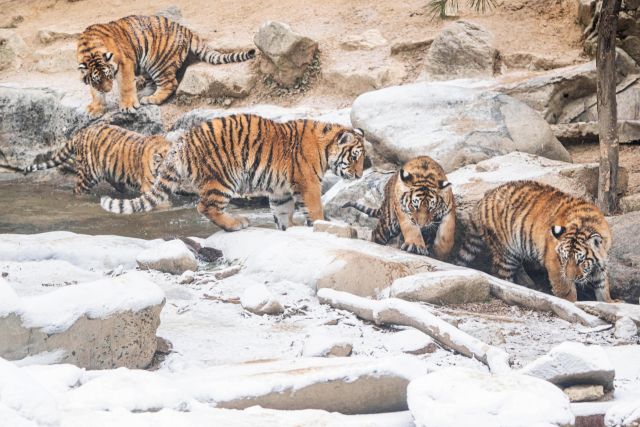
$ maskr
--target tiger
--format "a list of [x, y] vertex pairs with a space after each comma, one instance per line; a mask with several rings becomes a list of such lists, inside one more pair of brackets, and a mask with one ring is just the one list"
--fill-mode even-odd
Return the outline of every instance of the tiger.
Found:
[[[507, 183], [487, 192], [474, 208], [470, 216], [469, 230], [457, 258], [457, 264], [468, 267], [483, 250], [488, 249], [492, 259], [491, 272], [494, 276], [515, 283], [517, 269], [523, 271], [523, 263], [528, 262], [546, 269], [553, 294], [557, 297], [573, 302], [577, 301], [577, 287], [591, 286], [598, 301], [615, 302], [610, 298], [608, 278], [608, 256], [613, 240], [611, 230], [602, 213], [594, 204], [580, 198], [570, 196], [549, 185], [527, 180]], [[534, 283], [526, 276], [528, 283]]]
[[454, 242], [455, 222], [455, 201], [451, 188], [451, 184], [447, 179], [442, 167], [430, 157], [422, 156], [411, 160], [398, 169], [386, 184], [384, 191], [384, 199], [380, 208], [375, 209], [369, 208], [355, 202], [347, 202], [342, 208], [354, 208], [371, 217], [379, 219], [371, 240], [376, 243], [384, 245], [401, 233], [404, 239], [401, 249], [409, 252], [427, 256], [432, 253], [439, 261], [449, 258]]
[[76, 171], [77, 179], [73, 192], [78, 195], [90, 193], [93, 186], [104, 180], [108, 182], [119, 192], [124, 192], [127, 187], [144, 192], [149, 191], [155, 181], [155, 177], [162, 167], [164, 158], [171, 144], [168, 140], [158, 135], [146, 136], [116, 126], [101, 124], [93, 124], [77, 132], [65, 145], [62, 149], [52, 160], [42, 163], [29, 166], [24, 169], [24, 174], [55, 167], [61, 164], [75, 154], [76, 160]]
[[165, 157], [164, 166], [151, 189], [136, 199], [116, 200], [106, 196], [101, 199], [101, 206], [107, 211], [126, 214], [151, 210], [157, 205], [166, 201], [168, 195], [183, 183], [197, 189], [200, 199], [196, 210], [225, 231], [242, 230], [250, 224], [245, 217], [234, 218], [229, 216], [223, 211], [233, 197], [267, 195], [276, 227], [282, 231], [294, 225], [292, 219], [296, 204], [300, 207], [308, 227], [315, 221], [324, 219], [321, 198], [321, 180], [328, 168], [346, 181], [362, 177], [365, 153], [363, 130], [310, 120], [297, 120], [281, 123], [250, 114], [238, 114], [206, 121], [192, 128], [176, 140]]
[[[104, 114], [105, 94], [111, 91], [114, 77], [117, 81], [120, 89], [120, 111], [132, 113], [143, 104], [160, 104], [176, 91], [178, 84], [176, 74], [185, 62], [189, 53], [210, 64], [222, 64], [247, 61], [255, 56], [255, 48], [242, 53], [221, 54], [211, 48], [199, 37], [190, 30], [163, 17], [138, 15], [127, 17], [104, 24], [94, 24], [84, 30], [77, 44], [77, 59], [84, 83], [90, 86], [93, 101], [86, 108], [89, 115], [98, 116]], [[145, 77], [145, 85], [138, 101], [135, 78], [137, 74]]]

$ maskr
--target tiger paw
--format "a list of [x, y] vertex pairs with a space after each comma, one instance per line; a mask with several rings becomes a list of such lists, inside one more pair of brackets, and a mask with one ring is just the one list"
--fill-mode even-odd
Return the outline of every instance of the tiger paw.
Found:
[[102, 116], [104, 113], [104, 106], [100, 105], [96, 105], [92, 103], [93, 104], [89, 104], [86, 108], [86, 112], [92, 117], [95, 118]]
[[246, 228], [250, 225], [250, 221], [247, 218], [243, 217], [238, 217], [240, 218], [235, 218], [235, 222], [232, 227], [231, 226], [229, 230], [226, 231], [238, 231]]
[[135, 113], [138, 108], [140, 108], [140, 104], [136, 100], [135, 102], [129, 103], [121, 103], [120, 106], [120, 112], [125, 113]]
[[158, 103], [153, 99], [153, 96], [145, 96], [141, 98], [140, 103], [143, 105], [154, 105]]
[[428, 256], [429, 254], [428, 250], [425, 246], [410, 244], [404, 243], [401, 247], [402, 250], [420, 255]]

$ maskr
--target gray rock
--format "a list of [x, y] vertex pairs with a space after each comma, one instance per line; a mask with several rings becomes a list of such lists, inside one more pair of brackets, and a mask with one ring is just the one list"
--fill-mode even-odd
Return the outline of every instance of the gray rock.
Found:
[[619, 339], [630, 340], [634, 339], [638, 332], [638, 327], [633, 320], [629, 317], [624, 316], [617, 320], [615, 324], [615, 329], [614, 336]]
[[445, 27], [434, 40], [424, 61], [423, 69], [416, 81], [435, 80], [450, 80], [462, 78], [488, 78], [499, 72], [499, 51], [492, 46], [493, 36], [483, 27], [470, 21], [460, 20]]
[[20, 68], [22, 61], [26, 53], [26, 45], [21, 37], [15, 31], [7, 29], [0, 29], [0, 70], [9, 69], [16, 70]]
[[380, 89], [384, 87], [400, 83], [405, 74], [404, 67], [400, 64], [382, 65], [372, 70], [367, 67], [362, 67], [362, 64], [352, 64], [337, 62], [324, 66], [322, 77], [328, 87], [339, 93], [353, 96], [357, 96], [364, 93]]
[[154, 14], [156, 16], [163, 17], [167, 19], [177, 23], [187, 28], [191, 28], [187, 23], [182, 14], [180, 7], [176, 5], [173, 5], [169, 7], [159, 11]]
[[395, 55], [406, 52], [409, 52], [430, 47], [434, 41], [433, 37], [417, 40], [400, 41], [396, 42], [391, 45], [391, 55]]
[[617, 299], [622, 299], [630, 303], [636, 304], [640, 295], [640, 212], [633, 212], [619, 216], [607, 218], [613, 234], [613, 245], [609, 257], [609, 278], [611, 297]]
[[206, 63], [199, 63], [188, 67], [183, 78], [178, 87], [176, 94], [178, 96], [194, 96], [215, 98], [224, 97], [242, 98], [248, 96], [250, 92], [256, 84], [257, 77], [251, 70], [251, 63], [246, 62], [239, 64], [229, 64], [213, 66]]
[[175, 275], [181, 275], [187, 271], [195, 271], [197, 268], [197, 262], [195, 256], [181, 240], [176, 239], [164, 243], [160, 245], [141, 252], [136, 258], [137, 263], [141, 269], [151, 269]]
[[578, 14], [577, 18], [579, 23], [584, 26], [589, 25], [591, 19], [595, 12], [597, 0], [575, 0], [578, 10]]
[[72, 42], [61, 45], [53, 45], [37, 51], [35, 51], [33, 57], [36, 62], [35, 69], [40, 72], [48, 74], [52, 73], [67, 72], [77, 72], [78, 64], [76, 57], [77, 53], [77, 43]]
[[372, 29], [364, 32], [360, 35], [349, 35], [344, 38], [341, 44], [341, 47], [346, 50], [363, 50], [367, 51], [384, 46], [388, 44], [387, 40], [381, 35], [380, 30]]
[[602, 385], [577, 385], [563, 389], [564, 393], [568, 396], [571, 402], [579, 402], [592, 401], [597, 400], [604, 396], [604, 391]]
[[488, 280], [478, 273], [470, 270], [463, 271], [441, 271], [419, 274], [398, 279], [393, 282], [390, 293], [391, 297], [442, 305], [457, 304], [486, 301], [490, 299], [490, 286]]
[[78, 40], [83, 32], [85, 28], [75, 27], [70, 28], [68, 27], [64, 27], [52, 26], [50, 27], [39, 29], [37, 34], [39, 41], [43, 44], [47, 45], [59, 40]]
[[116, 112], [108, 113], [96, 120], [90, 118], [85, 112], [84, 106], [67, 100], [63, 91], [47, 88], [24, 88], [5, 86], [0, 86], [0, 166], [7, 166], [21, 169], [36, 162], [44, 161], [59, 151], [66, 142], [70, 138], [79, 130], [94, 122], [109, 123], [147, 135], [162, 133], [162, 124], [159, 106], [143, 106], [133, 114]]
[[516, 69], [524, 69], [532, 71], [553, 70], [551, 69], [561, 68], [573, 65], [572, 60], [559, 59], [546, 55], [538, 55], [526, 52], [517, 52], [510, 54], [506, 54], [502, 57], [503, 63], [506, 67]]
[[335, 235], [339, 237], [345, 238], [349, 238], [353, 239], [358, 237], [357, 230], [347, 224], [344, 224], [320, 220], [316, 220], [313, 225], [313, 232], [323, 232]]
[[488, 325], [474, 321], [470, 321], [458, 324], [458, 328], [473, 337], [487, 344], [495, 346], [507, 343], [504, 336], [498, 325], [492, 324]]
[[622, 48], [626, 52], [637, 62], [640, 60], [640, 38], [636, 36], [631, 36], [624, 39], [622, 44]]
[[297, 79], [301, 78], [307, 66], [311, 64], [318, 47], [317, 42], [292, 30], [288, 25], [274, 21], [269, 21], [261, 26], [254, 38], [254, 43], [262, 52], [264, 56], [261, 66], [263, 73], [271, 75], [281, 84], [285, 86], [293, 85]]
[[613, 366], [604, 350], [597, 345], [587, 346], [580, 343], [570, 342], [564, 342], [551, 350], [548, 354], [537, 359], [518, 371], [521, 373], [543, 379], [564, 388], [575, 385], [602, 385], [606, 391], [612, 390], [615, 371]]
[[611, 323], [616, 323], [621, 319], [626, 317], [633, 321], [638, 326], [640, 326], [640, 306], [634, 304], [616, 303], [607, 303], [595, 301], [580, 301], [575, 304], [586, 312], [599, 317]]
[[[42, 296], [20, 298], [15, 294], [7, 296], [8, 283], [1, 290], [5, 304], [9, 298], [8, 311], [6, 303], [0, 317], [0, 357], [10, 360], [18, 360], [44, 352], [57, 353], [57, 363], [69, 363], [85, 369], [114, 369], [120, 367], [143, 369], [150, 365], [157, 346], [156, 331], [160, 324], [160, 313], [165, 302], [163, 292], [139, 273], [135, 273], [112, 278], [107, 278], [96, 282], [65, 287]], [[31, 313], [27, 299], [37, 299], [39, 304], [49, 300], [50, 324], [40, 324], [43, 313]], [[101, 287], [109, 287], [103, 295], [97, 290]], [[115, 298], [109, 294], [109, 290], [119, 293]], [[135, 302], [141, 298], [148, 301]], [[69, 302], [78, 306], [73, 308]], [[106, 303], [103, 298], [110, 298]], [[135, 308], [127, 307], [132, 304]]]
[[533, 110], [514, 98], [494, 92], [455, 87], [436, 83], [420, 83], [411, 85], [398, 86], [364, 94], [357, 98], [352, 108], [351, 119], [354, 126], [363, 129], [368, 140], [373, 144], [376, 151], [388, 161], [400, 165], [417, 156], [426, 155], [439, 162], [447, 173], [469, 164], [474, 164], [492, 157], [504, 155], [516, 151], [534, 154], [556, 160], [571, 162], [571, 156], [555, 137], [548, 124]]
[[[552, 130], [557, 138], [564, 144], [569, 143], [599, 142], [599, 128], [597, 122], [591, 121], [589, 122], [581, 122], [563, 123], [555, 125], [551, 125]], [[617, 126], [618, 134], [618, 139], [620, 143], [628, 143], [640, 140], [640, 120], [618, 120]], [[630, 107], [631, 104], [622, 104], [621, 107]]]

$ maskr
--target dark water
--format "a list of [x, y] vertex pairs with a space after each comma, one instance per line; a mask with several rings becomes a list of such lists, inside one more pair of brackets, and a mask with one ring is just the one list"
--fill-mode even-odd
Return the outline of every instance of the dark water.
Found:
[[[55, 231], [66, 231], [91, 235], [115, 235], [151, 239], [172, 235], [192, 236], [206, 238], [220, 229], [196, 211], [197, 197], [172, 196], [172, 208], [168, 210], [129, 215], [119, 215], [106, 212], [100, 206], [100, 197], [105, 194], [115, 198], [131, 198], [137, 195], [133, 192], [127, 192], [124, 196], [118, 193], [105, 183], [95, 187], [90, 195], [76, 196], [72, 192], [74, 181], [72, 177], [47, 179], [46, 175], [39, 177], [30, 174], [28, 179], [17, 173], [0, 173], [0, 234], [31, 234]], [[229, 205], [226, 212], [233, 216], [245, 216], [249, 218], [252, 226], [274, 228], [273, 219], [268, 206], [244, 207]]]

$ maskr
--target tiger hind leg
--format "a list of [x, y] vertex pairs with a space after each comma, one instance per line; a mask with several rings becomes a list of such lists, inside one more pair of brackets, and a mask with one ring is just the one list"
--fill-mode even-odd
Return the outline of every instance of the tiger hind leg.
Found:
[[502, 251], [493, 250], [492, 274], [497, 277], [510, 282], [515, 283], [516, 273], [521, 266], [521, 262], [514, 256], [503, 249]]
[[174, 93], [177, 88], [178, 84], [175, 73], [168, 76], [164, 76], [161, 78], [155, 81], [157, 88], [153, 94], [149, 96], [145, 96], [141, 98], [140, 103], [144, 105], [151, 104], [159, 105], [161, 104]]
[[294, 226], [293, 220], [293, 214], [295, 210], [295, 202], [290, 194], [279, 196], [273, 196], [269, 197], [269, 203], [275, 222], [276, 228], [283, 231], [290, 227]]
[[468, 231], [462, 246], [460, 249], [456, 259], [456, 264], [465, 267], [469, 267], [475, 260], [478, 254], [480, 254], [485, 247], [482, 235], [475, 224], [471, 221], [468, 228]]
[[92, 191], [90, 190], [99, 182], [93, 178], [90, 174], [86, 174], [84, 171], [80, 170], [77, 173], [77, 180], [74, 186], [74, 194], [79, 195], [84, 194], [88, 194]]
[[237, 231], [245, 228], [249, 226], [249, 219], [242, 217], [234, 218], [226, 214], [224, 210], [231, 199], [233, 195], [225, 186], [216, 181], [211, 181], [199, 190], [200, 202], [197, 208], [198, 212], [202, 214], [221, 228], [226, 231]]
[[145, 97], [153, 95], [157, 90], [157, 86], [155, 82], [149, 75], [145, 75], [144, 78], [145, 78], [144, 85], [143, 89], [138, 93], [138, 97], [141, 99]]

